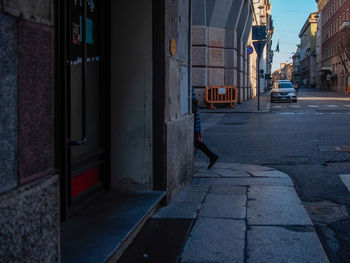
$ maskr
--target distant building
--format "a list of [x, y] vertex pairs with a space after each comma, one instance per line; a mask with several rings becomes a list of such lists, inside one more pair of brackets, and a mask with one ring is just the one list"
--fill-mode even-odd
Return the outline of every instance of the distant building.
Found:
[[301, 84], [300, 81], [301, 81], [300, 74], [300, 44], [297, 45], [297, 50], [294, 54], [292, 58], [293, 58], [293, 78], [292, 78], [294, 83]]
[[318, 11], [310, 14], [299, 34], [300, 42], [300, 54], [299, 60], [300, 66], [299, 70], [300, 76], [300, 82], [302, 86], [309, 87], [316, 87], [316, 41], [317, 23], [317, 19]]
[[282, 79], [288, 80], [292, 81], [293, 77], [293, 73], [294, 69], [293, 62], [286, 64], [285, 64], [282, 70]]
[[321, 16], [321, 25], [319, 30], [321, 37], [321, 66], [319, 72], [319, 76], [322, 88], [330, 90], [345, 92], [349, 85], [348, 81], [349, 67], [349, 59], [342, 53], [350, 47], [345, 45], [349, 39], [348, 33], [341, 28], [346, 29], [346, 24], [350, 17], [350, 0], [330, 0], [328, 1], [317, 1]]
[[272, 73], [272, 81], [275, 82], [279, 80], [288, 80], [293, 81], [293, 79], [294, 65], [292, 61], [291, 63], [281, 63], [280, 65], [280, 69], [276, 70]]

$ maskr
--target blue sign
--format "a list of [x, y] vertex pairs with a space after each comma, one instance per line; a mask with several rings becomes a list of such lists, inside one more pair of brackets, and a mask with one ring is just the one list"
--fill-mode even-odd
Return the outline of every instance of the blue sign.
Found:
[[247, 46], [247, 51], [248, 55], [251, 55], [254, 51], [253, 47], [251, 46]]
[[266, 26], [253, 26], [252, 29], [252, 40], [265, 40], [267, 35], [266, 28]]
[[267, 41], [257, 41], [253, 42], [254, 47], [258, 55], [259, 56], [263, 55], [262, 54]]

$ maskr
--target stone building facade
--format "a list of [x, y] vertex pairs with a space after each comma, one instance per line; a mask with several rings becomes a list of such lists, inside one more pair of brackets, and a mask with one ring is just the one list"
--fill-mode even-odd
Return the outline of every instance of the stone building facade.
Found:
[[310, 88], [315, 88], [316, 86], [316, 41], [317, 23], [317, 19], [318, 11], [310, 14], [301, 30], [299, 34], [300, 41], [299, 64], [300, 82], [302, 86]]
[[195, 0], [191, 2], [193, 6], [192, 19], [192, 84], [194, 87], [201, 106], [205, 106], [204, 95], [206, 86], [234, 86], [238, 87], [239, 94], [238, 101], [240, 103], [250, 98], [252, 95], [251, 87], [249, 81], [249, 72], [248, 57], [246, 51], [246, 46], [251, 30], [254, 12], [251, 0], [231, 0], [219, 1]]
[[343, 23], [350, 20], [350, 0], [330, 0], [325, 3], [323, 8], [321, 11], [322, 22], [321, 33], [321, 48], [322, 52], [321, 57], [321, 68], [320, 77], [322, 80], [322, 87], [329, 90], [345, 92], [347, 91], [348, 83], [348, 77], [340, 56], [341, 52], [345, 49], [342, 46], [349, 37], [348, 33], [341, 30]]
[[[95, 262], [104, 262], [112, 257], [116, 259], [125, 240], [138, 229], [131, 223], [131, 217], [121, 217], [110, 213], [119, 207], [139, 217], [138, 224], [162, 199], [166, 203], [191, 179], [193, 166], [193, 118], [191, 110], [191, 5], [187, 0], [77, 1], [24, 0], [14, 1], [5, 0], [0, 3], [0, 211], [0, 259], [5, 262], [88, 262], [84, 256]], [[119, 240], [111, 239], [106, 244], [106, 235], [118, 228], [125, 230], [125, 225], [129, 227]], [[107, 219], [114, 227], [105, 232]], [[133, 205], [141, 205], [143, 209], [137, 209]], [[123, 198], [119, 197], [119, 193], [124, 193]]]

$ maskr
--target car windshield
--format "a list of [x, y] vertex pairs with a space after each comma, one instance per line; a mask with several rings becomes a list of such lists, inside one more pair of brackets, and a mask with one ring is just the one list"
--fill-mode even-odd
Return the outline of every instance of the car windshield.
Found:
[[284, 82], [286, 83], [281, 82], [283, 83], [279, 83], [279, 89], [289, 89], [293, 88], [293, 87], [292, 83]]

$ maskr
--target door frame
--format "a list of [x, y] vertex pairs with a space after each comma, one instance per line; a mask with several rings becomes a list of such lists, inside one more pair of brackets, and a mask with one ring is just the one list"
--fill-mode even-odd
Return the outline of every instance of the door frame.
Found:
[[152, 110], [153, 128], [153, 190], [166, 191], [167, 189], [167, 150], [165, 122], [165, 51], [165, 13], [166, 5], [164, 0], [152, 0], [152, 30], [153, 74], [153, 89], [152, 94], [153, 106]]
[[[71, 164], [71, 158], [69, 148], [69, 131], [70, 127], [68, 115], [69, 113], [68, 108], [69, 106], [67, 102], [69, 97], [68, 90], [70, 83], [68, 71], [69, 65], [67, 49], [68, 38], [70, 38], [68, 28], [69, 24], [68, 9], [69, 5], [68, 0], [54, 0], [54, 7], [55, 12], [54, 43], [55, 92], [55, 102], [54, 100], [55, 110], [55, 165], [58, 171], [60, 179], [60, 200], [61, 220], [64, 221], [74, 212], [71, 208], [69, 195], [71, 192], [71, 174], [70, 170]], [[100, 0], [104, 2], [104, 16], [101, 16], [101, 23], [106, 26], [101, 26], [102, 32], [105, 37], [101, 43], [102, 50], [105, 51], [101, 55], [101, 69], [104, 73], [103, 81], [101, 83], [105, 88], [101, 90], [101, 94], [105, 98], [100, 117], [103, 123], [105, 123], [104, 127], [101, 131], [101, 135], [104, 139], [104, 161], [105, 159], [104, 171], [105, 175], [104, 180], [104, 189], [110, 190], [110, 102], [109, 98], [110, 90], [110, 40], [108, 32], [110, 32], [110, 14], [109, 10], [110, 0]]]

